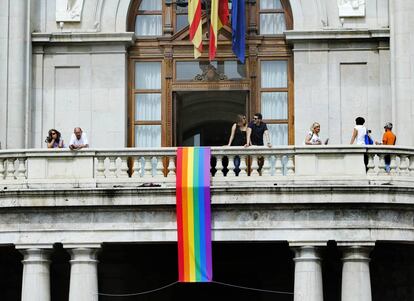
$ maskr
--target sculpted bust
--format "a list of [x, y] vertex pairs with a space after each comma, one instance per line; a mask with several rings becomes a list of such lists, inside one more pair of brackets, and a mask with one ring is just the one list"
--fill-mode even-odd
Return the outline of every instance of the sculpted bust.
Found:
[[81, 21], [81, 17], [83, 5], [84, 0], [56, 0], [56, 22], [79, 22]]
[[337, 0], [338, 7], [339, 11], [339, 17], [364, 17], [365, 15], [365, 0]]

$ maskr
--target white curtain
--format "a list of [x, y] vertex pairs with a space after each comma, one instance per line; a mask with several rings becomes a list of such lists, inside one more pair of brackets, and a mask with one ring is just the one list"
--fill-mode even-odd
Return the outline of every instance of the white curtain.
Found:
[[280, 0], [260, 0], [260, 9], [282, 9], [282, 6]]
[[265, 35], [271, 35], [282, 34], [286, 31], [286, 27], [285, 16], [283, 13], [264, 13], [260, 14], [260, 34]]
[[152, 93], [150, 94], [135, 94], [135, 120], [144, 121], [150, 121], [161, 120], [161, 93]]
[[161, 11], [162, 9], [162, 0], [142, 0], [142, 1], [140, 5], [139, 10], [144, 10], [157, 11]]
[[261, 88], [287, 88], [287, 61], [261, 61]]
[[287, 145], [288, 143], [288, 125], [286, 124], [267, 124], [267, 125], [269, 132], [272, 145]]
[[161, 36], [162, 34], [162, 15], [139, 15], [136, 17], [135, 28], [135, 32], [136, 36]]
[[161, 125], [136, 125], [135, 128], [135, 146], [138, 147], [161, 147]]
[[288, 119], [288, 103], [287, 92], [262, 92], [261, 95], [261, 110], [264, 119]]
[[135, 89], [161, 89], [161, 62], [137, 62], [135, 65]]

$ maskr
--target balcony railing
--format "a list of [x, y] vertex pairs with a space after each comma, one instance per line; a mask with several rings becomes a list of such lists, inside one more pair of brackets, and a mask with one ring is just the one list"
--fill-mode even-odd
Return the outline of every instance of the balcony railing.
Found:
[[[379, 146], [362, 147], [354, 146], [291, 146], [270, 148], [258, 147], [243, 148], [233, 147], [212, 147], [211, 186], [307, 185], [347, 185], [351, 184], [371, 185], [401, 183], [401, 185], [414, 185], [414, 148]], [[7, 189], [87, 188], [100, 187], [175, 187], [175, 166], [176, 148], [157, 148], [151, 149], [135, 148], [106, 150], [86, 149], [80, 151], [60, 150], [0, 150], [0, 189]], [[390, 155], [391, 161], [388, 173], [385, 167], [385, 155]], [[240, 166], [236, 168], [234, 159], [237, 155], [240, 159]], [[367, 165], [364, 164], [364, 157], [368, 159]]]

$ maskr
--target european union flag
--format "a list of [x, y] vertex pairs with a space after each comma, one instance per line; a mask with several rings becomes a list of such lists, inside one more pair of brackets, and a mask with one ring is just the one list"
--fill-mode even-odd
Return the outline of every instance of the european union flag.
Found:
[[245, 64], [245, 46], [246, 30], [245, 7], [245, 0], [233, 0], [232, 3], [232, 49], [235, 55], [237, 56], [241, 63]]

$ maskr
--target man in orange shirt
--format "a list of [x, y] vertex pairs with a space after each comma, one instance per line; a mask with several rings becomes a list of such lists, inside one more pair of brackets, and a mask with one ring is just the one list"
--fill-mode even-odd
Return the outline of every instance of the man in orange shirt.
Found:
[[[391, 122], [387, 122], [384, 127], [385, 133], [383, 134], [382, 143], [375, 142], [377, 143], [375, 144], [390, 145], [395, 145], [396, 141], [396, 135], [392, 132], [392, 128], [393, 126]], [[385, 163], [385, 168], [388, 173], [390, 172], [390, 167], [391, 159], [390, 155], [385, 155], [384, 159]]]

